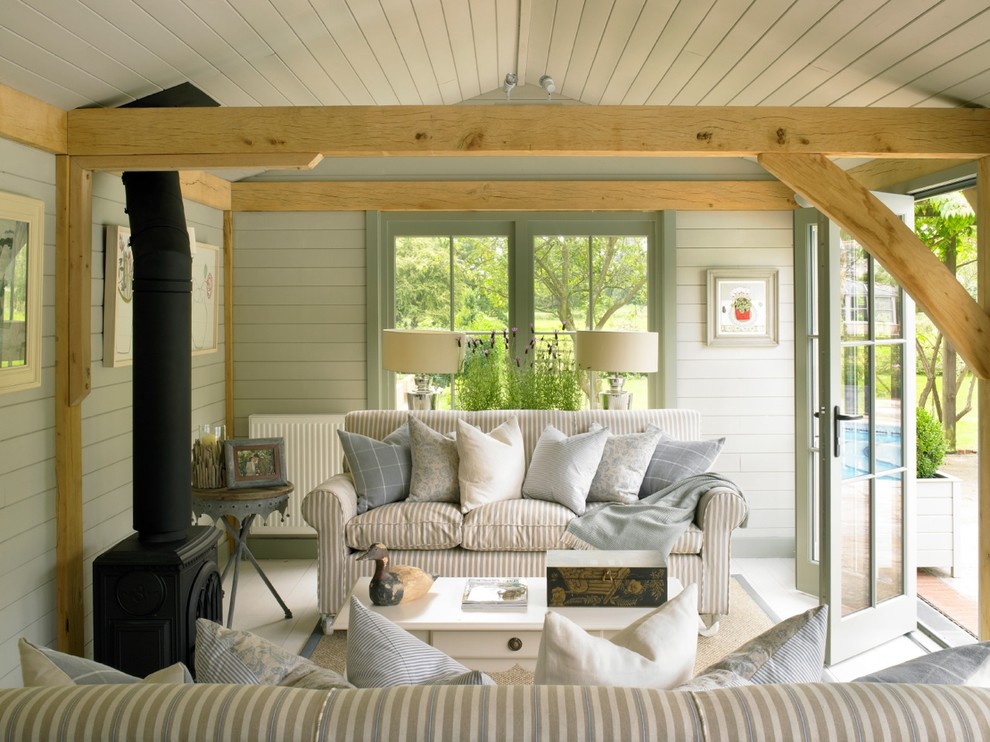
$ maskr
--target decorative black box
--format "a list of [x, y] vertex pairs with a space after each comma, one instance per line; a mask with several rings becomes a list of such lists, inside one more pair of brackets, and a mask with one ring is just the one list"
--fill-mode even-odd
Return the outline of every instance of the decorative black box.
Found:
[[616, 551], [552, 550], [547, 552], [546, 562], [548, 607], [655, 607], [667, 602], [667, 569], [659, 553], [654, 551]]

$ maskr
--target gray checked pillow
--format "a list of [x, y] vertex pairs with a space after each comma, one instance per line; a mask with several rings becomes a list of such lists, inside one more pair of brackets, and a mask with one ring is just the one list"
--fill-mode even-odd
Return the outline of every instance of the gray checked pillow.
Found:
[[650, 495], [684, 479], [708, 471], [717, 458], [725, 442], [725, 437], [714, 440], [684, 441], [674, 439], [664, 432], [658, 442], [644, 476], [639, 492], [640, 499]]
[[339, 673], [319, 666], [307, 659], [294, 654], [251, 632], [228, 629], [214, 622], [201, 618], [196, 621], [195, 665], [198, 683], [270, 685], [316, 689], [345, 688], [353, 687]]
[[[661, 429], [654, 425], [648, 425], [646, 432], [620, 435], [609, 434], [599, 466], [589, 491], [587, 502], [616, 502], [629, 504], [637, 502], [644, 477], [662, 433]], [[596, 423], [589, 428], [593, 431], [602, 428]]]
[[354, 480], [357, 502], [357, 513], [363, 513], [370, 509], [405, 499], [409, 493], [412, 466], [408, 425], [402, 425], [381, 441], [365, 436], [338, 429], [338, 435]]
[[707, 676], [724, 669], [754, 684], [821, 682], [825, 649], [828, 606], [822, 605], [782, 621], [707, 668], [698, 675]]
[[441, 651], [418, 639], [388, 619], [365, 606], [353, 596], [350, 603], [350, 618], [347, 635], [346, 673], [348, 681], [358, 688], [380, 688], [401, 685], [493, 685], [494, 681], [482, 672], [472, 671]]
[[192, 683], [193, 679], [185, 665], [179, 662], [150, 674], [143, 679], [133, 676], [101, 663], [34, 644], [24, 638], [20, 638], [18, 644], [23, 687], [79, 685], [151, 683], [166, 684]]
[[588, 493], [600, 464], [609, 433], [604, 428], [568, 437], [552, 425], [547, 425], [537, 442], [522, 488], [523, 498], [552, 501], [567, 507], [579, 516], [585, 512]]
[[441, 502], [460, 503], [460, 495], [458, 474], [459, 460], [456, 439], [451, 435], [444, 435], [434, 430], [417, 418], [410, 414], [408, 426], [410, 434], [412, 454], [412, 473], [410, 483], [409, 500], [417, 502]]
[[857, 678], [857, 682], [945, 684], [990, 687], [990, 642], [983, 642], [944, 649], [918, 657], [886, 669]]

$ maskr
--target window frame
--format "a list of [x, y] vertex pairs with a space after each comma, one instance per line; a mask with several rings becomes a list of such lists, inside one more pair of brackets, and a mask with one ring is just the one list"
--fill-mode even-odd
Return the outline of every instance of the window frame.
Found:
[[381, 330], [394, 326], [394, 294], [395, 260], [393, 245], [396, 236], [477, 235], [499, 234], [509, 239], [509, 325], [527, 329], [534, 318], [533, 265], [533, 246], [536, 235], [556, 234], [572, 236], [641, 235], [647, 237], [647, 302], [648, 330], [660, 332], [659, 372], [649, 375], [649, 407], [663, 407], [674, 403], [676, 388], [676, 304], [675, 215], [671, 212], [604, 212], [444, 213], [368, 212], [366, 217], [367, 281], [366, 337], [367, 341], [367, 404], [369, 409], [390, 409], [395, 407], [393, 376], [381, 368]]

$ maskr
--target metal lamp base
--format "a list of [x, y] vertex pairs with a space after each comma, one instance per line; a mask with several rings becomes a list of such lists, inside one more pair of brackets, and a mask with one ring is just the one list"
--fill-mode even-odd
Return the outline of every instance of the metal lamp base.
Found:
[[438, 409], [439, 391], [423, 391], [406, 392], [407, 406], [409, 410], [422, 411], [428, 411]]
[[618, 392], [613, 392], [608, 391], [600, 393], [601, 405], [602, 410], [626, 410], [631, 409], [632, 401], [632, 393], [624, 391]]

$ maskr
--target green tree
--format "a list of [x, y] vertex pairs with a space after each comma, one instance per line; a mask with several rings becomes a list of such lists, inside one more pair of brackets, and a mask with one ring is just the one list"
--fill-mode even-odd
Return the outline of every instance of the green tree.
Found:
[[[926, 407], [930, 397], [934, 411], [942, 424], [949, 450], [956, 451], [956, 423], [971, 411], [975, 378], [951, 345], [926, 317], [924, 321], [919, 321], [916, 334], [918, 365], [927, 380], [919, 398], [919, 406]], [[975, 296], [976, 220], [974, 212], [960, 192], [954, 192], [915, 202], [915, 227], [919, 237], [963, 284]], [[964, 404], [959, 404], [959, 394], [969, 380]], [[941, 396], [935, 382], [940, 374], [942, 378]]]

